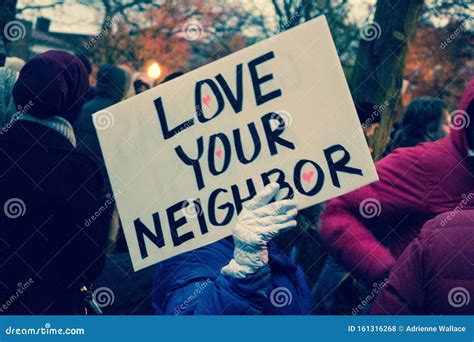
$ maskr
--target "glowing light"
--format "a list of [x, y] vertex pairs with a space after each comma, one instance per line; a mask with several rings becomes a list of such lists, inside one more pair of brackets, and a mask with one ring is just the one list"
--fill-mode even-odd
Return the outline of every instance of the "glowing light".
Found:
[[148, 76], [152, 79], [155, 80], [159, 78], [161, 74], [161, 69], [158, 63], [157, 62], [153, 62], [149, 67], [147, 71]]

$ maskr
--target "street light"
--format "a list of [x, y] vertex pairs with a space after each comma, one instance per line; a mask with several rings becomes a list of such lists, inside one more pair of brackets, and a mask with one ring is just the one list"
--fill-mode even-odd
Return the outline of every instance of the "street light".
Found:
[[161, 73], [161, 69], [158, 63], [157, 62], [153, 62], [148, 68], [147, 73], [149, 77], [155, 81], [160, 77]]

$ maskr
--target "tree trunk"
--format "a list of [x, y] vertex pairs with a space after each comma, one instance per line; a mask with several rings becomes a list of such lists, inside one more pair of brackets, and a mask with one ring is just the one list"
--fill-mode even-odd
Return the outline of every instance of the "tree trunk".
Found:
[[423, 4], [423, 0], [378, 0], [373, 23], [365, 25], [361, 30], [361, 39], [356, 61], [351, 78], [350, 83], [353, 98], [356, 103], [365, 102], [370, 102], [382, 109], [380, 128], [377, 133], [373, 148], [373, 156], [375, 160], [379, 159], [384, 151], [389, 139], [395, 116], [395, 112], [399, 99], [409, 39], [411, 38], [416, 27], [419, 12]]

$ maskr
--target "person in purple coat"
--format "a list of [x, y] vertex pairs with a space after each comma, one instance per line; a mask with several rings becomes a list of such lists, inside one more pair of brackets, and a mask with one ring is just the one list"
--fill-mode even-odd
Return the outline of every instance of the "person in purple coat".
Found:
[[406, 248], [393, 267], [387, 284], [377, 298], [370, 314], [376, 315], [425, 315], [429, 314], [446, 315], [474, 315], [474, 210], [462, 211], [463, 206], [474, 197], [474, 193], [470, 192], [460, 203], [455, 210], [442, 214], [425, 224], [419, 236]]

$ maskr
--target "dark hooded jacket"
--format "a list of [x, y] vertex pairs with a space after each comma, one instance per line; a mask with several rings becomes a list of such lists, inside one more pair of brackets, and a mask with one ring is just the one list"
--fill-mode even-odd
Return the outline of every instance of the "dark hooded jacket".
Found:
[[93, 121], [92, 114], [98, 112], [119, 102], [125, 98], [130, 86], [130, 76], [126, 71], [114, 65], [107, 64], [100, 67], [98, 74], [96, 88], [96, 94], [94, 98], [85, 104], [77, 121], [74, 126], [74, 129], [78, 143], [77, 147], [79, 151], [89, 156], [99, 166], [104, 182], [104, 192], [112, 194], [112, 192], [109, 179], [105, 168], [104, 161], [99, 142]]
[[[0, 138], [0, 265], [0, 314], [73, 314], [83, 312], [84, 302], [81, 298], [80, 287], [93, 281], [103, 268], [106, 233], [101, 217], [86, 223], [104, 202], [99, 198], [102, 191], [102, 179], [95, 173], [96, 167], [88, 157], [76, 151], [70, 139], [47, 125], [31, 121], [17, 120]], [[16, 105], [28, 110], [28, 114], [34, 117], [47, 119], [53, 115], [62, 117], [72, 123], [79, 113], [82, 103], [82, 97], [88, 86], [87, 72], [79, 59], [66, 52], [50, 51], [33, 58], [21, 71], [13, 92]]]
[[[375, 165], [380, 180], [357, 190], [330, 201], [321, 217], [321, 237], [328, 244], [330, 251], [345, 267], [348, 271], [353, 272], [369, 283], [386, 278], [396, 259], [417, 235], [425, 222], [446, 211], [453, 210], [461, 201], [466, 194], [474, 190], [474, 158], [470, 155], [466, 131], [466, 123], [474, 123], [474, 117], [468, 117], [466, 111], [470, 102], [474, 99], [474, 78], [468, 84], [454, 118], [450, 135], [437, 141], [420, 144], [414, 147], [397, 149]], [[463, 209], [474, 209], [474, 201], [470, 201]]]

